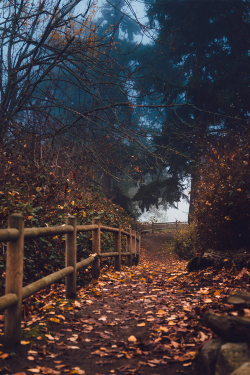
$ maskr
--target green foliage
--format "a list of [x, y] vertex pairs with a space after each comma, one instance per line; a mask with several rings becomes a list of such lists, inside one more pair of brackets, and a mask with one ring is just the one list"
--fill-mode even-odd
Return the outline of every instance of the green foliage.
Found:
[[122, 207], [127, 213], [128, 214], [133, 216], [134, 218], [136, 215], [133, 210], [132, 201], [129, 196], [126, 195], [121, 188], [117, 185], [112, 189], [112, 195], [114, 198], [112, 199], [113, 203], [114, 203]]
[[187, 225], [179, 226], [176, 231], [174, 235], [173, 242], [173, 249], [176, 254], [180, 257], [184, 259], [189, 259], [193, 258], [195, 254], [196, 232], [196, 227], [194, 223]]
[[156, 206], [157, 210], [160, 202], [164, 203], [167, 202], [171, 207], [175, 207], [175, 202], [179, 202], [182, 194], [183, 186], [180, 182], [178, 176], [165, 176], [152, 181], [147, 184], [141, 185], [139, 189], [133, 198], [133, 202], [134, 201], [138, 202], [139, 207], [143, 212], [146, 208], [147, 212], [151, 206]]
[[[167, 113], [166, 128], [171, 128], [171, 132], [181, 139], [184, 134], [181, 130], [185, 131], [185, 136], [197, 136], [197, 132], [206, 132], [208, 126], [220, 124], [219, 117], [215, 119], [212, 113], [231, 115], [231, 119], [221, 120], [225, 128], [238, 128], [242, 123], [245, 127], [245, 122], [241, 123], [233, 118], [236, 116], [242, 119], [247, 117], [250, 92], [249, 87], [249, 82], [245, 75], [248, 70], [248, 58], [247, 58], [249, 31], [247, 27], [246, 14], [249, 14], [250, 6], [250, 1], [229, 0], [214, 2], [212, 6], [210, 1], [195, 1], [155, 0], [147, 4], [147, 12], [151, 25], [157, 24], [158, 37], [155, 42], [164, 48], [164, 52], [161, 62], [162, 66], [171, 64], [168, 73], [168, 77], [160, 83], [155, 83], [156, 87], [162, 91], [166, 103], [178, 103], [186, 101], [193, 104], [198, 108], [210, 111], [210, 113], [197, 111], [193, 108], [184, 107]], [[192, 130], [192, 125], [197, 125]], [[188, 142], [191, 148], [190, 138]]]
[[196, 224], [197, 234], [197, 242], [198, 250], [202, 253], [209, 248], [219, 251], [236, 249], [249, 248], [250, 210], [250, 175], [249, 171], [250, 155], [250, 139], [249, 135], [242, 136], [228, 137], [221, 138], [216, 145], [207, 145], [207, 152], [204, 158], [205, 162], [200, 170], [200, 183], [197, 189], [197, 195], [194, 206], [194, 212], [193, 217]]
[[[154, 153], [165, 162], [162, 169], [169, 168], [168, 173], [181, 179], [196, 172], [195, 165], [206, 150], [206, 144], [204, 151], [198, 141], [212, 134], [216, 136], [226, 130], [235, 130], [241, 132], [249, 126], [248, 118], [250, 93], [248, 60], [249, 20], [248, 16], [250, 8], [250, 1], [228, 0], [223, 1], [155, 0], [149, 2], [145, 0], [145, 4], [151, 27], [155, 29], [156, 37], [150, 47], [150, 54], [152, 61], [144, 67], [145, 79], [140, 81], [144, 91], [154, 95], [151, 104], [180, 105], [173, 108], [162, 108], [160, 113], [152, 115], [151, 108], [147, 119], [152, 124], [157, 124], [158, 128], [155, 132], [153, 146]], [[157, 198], [155, 191], [144, 190], [140, 192], [145, 208], [149, 203], [153, 205]], [[163, 195], [164, 189], [159, 189], [161, 199], [167, 203], [169, 195]], [[178, 184], [173, 187], [178, 193]]]
[[[1, 189], [0, 194], [0, 218], [1, 228], [7, 227], [8, 215], [15, 212], [23, 214], [25, 218], [25, 227], [39, 227], [60, 225], [65, 224], [67, 215], [74, 215], [77, 219], [77, 225], [91, 224], [94, 217], [100, 217], [102, 225], [117, 227], [121, 224], [123, 229], [131, 227], [133, 221], [123, 209], [108, 199], [100, 190], [87, 193], [82, 192], [80, 187], [73, 178], [73, 172], [67, 179], [55, 175], [49, 164], [44, 161], [36, 162], [30, 157], [31, 153], [28, 145], [16, 144], [0, 150], [1, 175], [0, 180]], [[65, 236], [48, 237], [26, 240], [24, 248], [24, 285], [65, 267]], [[77, 261], [87, 257], [92, 251], [92, 231], [78, 234], [77, 241]], [[114, 247], [113, 235], [104, 231], [101, 235], [101, 242], [102, 252], [110, 252]], [[0, 270], [4, 271], [6, 254], [4, 250], [0, 257]]]

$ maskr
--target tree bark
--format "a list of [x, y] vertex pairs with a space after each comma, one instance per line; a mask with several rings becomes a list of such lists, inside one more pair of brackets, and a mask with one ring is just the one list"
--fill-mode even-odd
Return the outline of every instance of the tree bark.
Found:
[[198, 171], [196, 169], [191, 175], [191, 187], [190, 198], [190, 202], [188, 218], [188, 224], [191, 224], [193, 220], [194, 208], [194, 204], [197, 197], [197, 193], [198, 187], [200, 180], [200, 175]]

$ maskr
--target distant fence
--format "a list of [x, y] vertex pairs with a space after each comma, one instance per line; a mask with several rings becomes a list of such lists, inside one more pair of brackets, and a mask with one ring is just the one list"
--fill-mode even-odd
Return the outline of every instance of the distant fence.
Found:
[[[140, 249], [140, 236], [134, 231], [130, 229], [125, 231], [121, 229], [121, 224], [118, 229], [101, 225], [99, 218], [93, 219], [92, 225], [76, 225], [76, 219], [73, 215], [66, 218], [66, 225], [51, 227], [29, 228], [24, 228], [24, 217], [19, 214], [14, 214], [9, 216], [8, 221], [8, 229], [0, 229], [0, 242], [7, 242], [6, 271], [6, 280], [5, 295], [0, 298], [0, 311], [5, 310], [5, 321], [4, 338], [6, 347], [12, 347], [20, 342], [21, 336], [21, 328], [22, 300], [29, 297], [44, 288], [66, 277], [66, 298], [74, 298], [78, 295], [76, 294], [77, 278], [77, 271], [88, 266], [92, 262], [92, 277], [98, 279], [100, 272], [100, 258], [107, 257], [115, 257], [115, 271], [121, 271], [121, 257], [126, 255], [128, 267], [132, 265], [133, 255], [136, 257], [137, 262], [139, 261]], [[66, 234], [65, 255], [65, 263], [66, 267], [28, 285], [23, 288], [23, 265], [24, 239]], [[92, 231], [92, 256], [77, 263], [77, 233], [87, 231]], [[113, 232], [114, 236], [114, 252], [105, 253], [101, 253], [101, 231]], [[126, 252], [121, 252], [121, 241], [122, 235], [126, 235]]]
[[140, 232], [142, 232], [146, 230], [152, 231], [153, 234], [155, 230], [162, 230], [173, 229], [177, 229], [179, 226], [188, 225], [188, 222], [181, 222], [176, 220], [175, 222], [157, 223], [138, 223], [137, 226], [137, 230]]

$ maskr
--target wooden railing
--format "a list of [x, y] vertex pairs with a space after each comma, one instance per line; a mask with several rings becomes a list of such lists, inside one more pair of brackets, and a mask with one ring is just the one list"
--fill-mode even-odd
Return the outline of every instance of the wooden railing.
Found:
[[[66, 225], [61, 226], [38, 228], [24, 228], [24, 217], [19, 214], [14, 214], [9, 216], [8, 221], [8, 229], [0, 229], [0, 242], [7, 241], [6, 272], [6, 280], [5, 295], [0, 298], [0, 311], [5, 310], [5, 321], [4, 338], [6, 347], [11, 347], [19, 343], [21, 339], [21, 328], [22, 300], [30, 296], [65, 277], [66, 277], [66, 298], [76, 298], [77, 282], [77, 271], [88, 266], [92, 262], [92, 277], [98, 279], [100, 272], [100, 258], [105, 257], [115, 257], [115, 271], [121, 271], [121, 257], [126, 255], [128, 267], [132, 265], [133, 254], [139, 262], [140, 248], [140, 236], [130, 229], [127, 231], [121, 229], [121, 225], [117, 228], [102, 226], [99, 218], [93, 219], [92, 225], [76, 225], [76, 219], [73, 215], [66, 218]], [[66, 234], [65, 255], [65, 263], [66, 267], [28, 285], [23, 288], [23, 263], [24, 239], [33, 238]], [[93, 255], [77, 263], [77, 233], [86, 231], [92, 231], [92, 249]], [[101, 253], [101, 246], [100, 235], [101, 231], [114, 232], [114, 252]], [[126, 235], [126, 252], [121, 252], [121, 241], [122, 235]]]
[[154, 222], [150, 223], [139, 223], [137, 226], [138, 231], [143, 232], [148, 231], [152, 231], [153, 234], [156, 230], [176, 229], [180, 226], [184, 225], [188, 225], [188, 222], [181, 222], [176, 220], [175, 222], [157, 223]]

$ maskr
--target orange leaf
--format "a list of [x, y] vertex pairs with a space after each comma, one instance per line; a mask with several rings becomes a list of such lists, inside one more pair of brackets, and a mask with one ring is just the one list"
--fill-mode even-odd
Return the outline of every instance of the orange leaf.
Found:
[[1, 355], [0, 358], [4, 359], [8, 357], [10, 355], [7, 353], [5, 353]]

